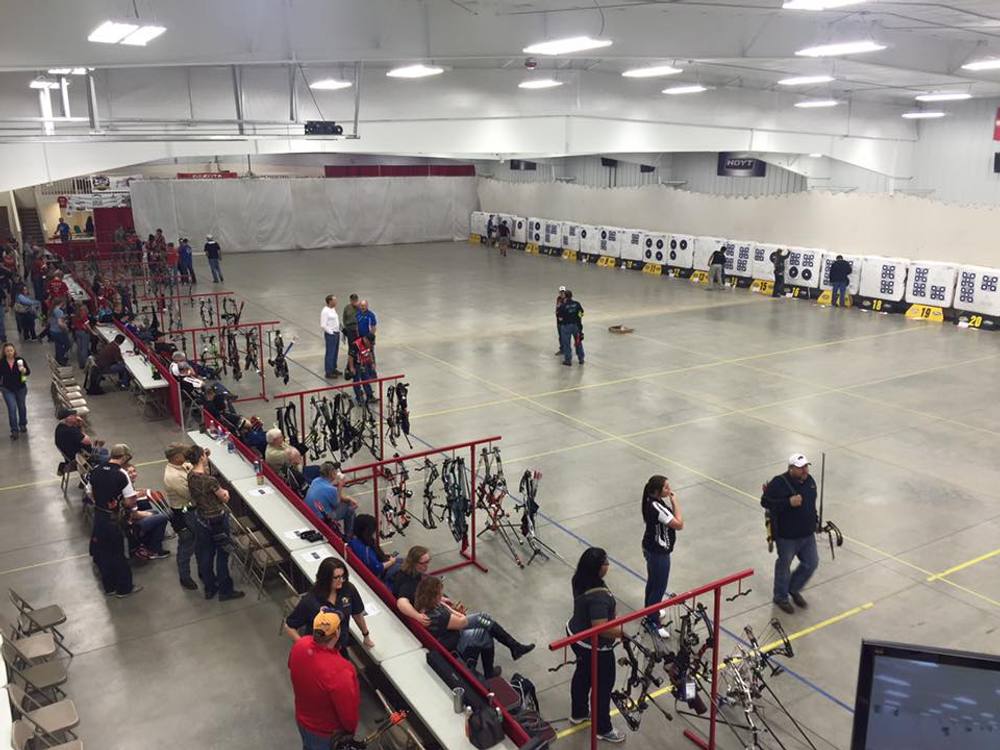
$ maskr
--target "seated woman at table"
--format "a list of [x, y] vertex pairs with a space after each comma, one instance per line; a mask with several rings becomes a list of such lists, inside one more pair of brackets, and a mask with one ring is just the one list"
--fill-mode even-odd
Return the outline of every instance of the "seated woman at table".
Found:
[[348, 581], [348, 568], [344, 562], [334, 557], [328, 557], [320, 562], [313, 587], [302, 596], [294, 609], [284, 621], [284, 631], [295, 642], [303, 636], [312, 634], [312, 625], [316, 616], [323, 607], [331, 608], [339, 614], [344, 624], [341, 628], [338, 649], [342, 651], [347, 647], [349, 624], [348, 617], [352, 618], [360, 630], [364, 646], [369, 649], [375, 646], [370, 637], [364, 613], [364, 604], [358, 590]]
[[351, 549], [371, 572], [384, 581], [391, 581], [403, 564], [398, 555], [385, 553], [379, 545], [376, 532], [376, 520], [371, 514], [359, 514], [354, 521], [353, 536], [349, 543]]
[[433, 576], [425, 576], [417, 587], [414, 605], [417, 611], [427, 616], [430, 621], [428, 629], [445, 648], [456, 653], [472, 667], [478, 658], [482, 660], [482, 673], [488, 678], [500, 675], [501, 669], [494, 666], [494, 640], [509, 648], [512, 657], [515, 661], [534, 648], [534, 644], [521, 644], [485, 613], [467, 615], [451, 607], [443, 599], [443, 584], [440, 578]]

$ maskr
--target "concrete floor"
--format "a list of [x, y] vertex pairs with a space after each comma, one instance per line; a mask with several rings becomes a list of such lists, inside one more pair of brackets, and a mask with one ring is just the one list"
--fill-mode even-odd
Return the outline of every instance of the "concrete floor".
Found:
[[[687, 283], [515, 254], [504, 259], [462, 243], [227, 256], [225, 286], [249, 300], [243, 320], [282, 319], [286, 341], [296, 335], [289, 389], [319, 386], [324, 352], [317, 319], [325, 294], [359, 292], [379, 315], [379, 371], [407, 375], [416, 448], [500, 434], [508, 479], [514, 486], [525, 468], [541, 469], [542, 537], [573, 564], [587, 543], [606, 547], [616, 562], [608, 578], [623, 611], [642, 605], [644, 569], [640, 548], [640, 490], [650, 473], [667, 473], [684, 504], [686, 523], [674, 555], [670, 589], [679, 592], [748, 566], [756, 570], [751, 593], [724, 607], [726, 629], [737, 634], [746, 623], [762, 630], [775, 612], [770, 603], [772, 558], [764, 545], [758, 489], [792, 451], [827, 455], [826, 511], [848, 536], [835, 561], [821, 549], [821, 567], [808, 591], [810, 609], [782, 619], [797, 651], [774, 685], [780, 697], [813, 732], [818, 747], [848, 747], [860, 638], [867, 637], [995, 652], [1000, 614], [1000, 556], [953, 569], [996, 550], [1000, 514], [999, 469], [987, 458], [999, 445], [1000, 381], [993, 377], [1000, 341], [995, 335], [730, 291], [710, 292]], [[59, 601], [70, 615], [66, 633], [75, 652], [68, 689], [82, 715], [80, 734], [91, 748], [296, 748], [285, 662], [289, 643], [277, 634], [279, 608], [270, 599], [218, 603], [179, 588], [173, 559], [136, 568], [143, 592], [125, 601], [101, 597], [87, 554], [87, 530], [52, 478], [57, 460], [42, 345], [25, 351], [33, 368], [28, 439], [1, 446], [0, 582], [39, 602]], [[570, 669], [548, 673], [559, 661], [543, 645], [559, 637], [570, 610], [569, 566], [555, 559], [518, 571], [498, 541], [484, 538], [479, 549], [489, 575], [467, 568], [447, 575], [448, 592], [492, 614], [539, 648], [515, 666], [537, 683], [546, 717], [566, 717]], [[179, 434], [168, 422], [145, 422], [126, 394], [110, 394], [93, 400], [92, 433], [132, 445], [145, 484], [160, 485], [163, 446]], [[586, 309], [586, 367], [563, 368], [554, 356], [553, 298], [559, 284], [569, 285]], [[685, 747], [683, 717], [669, 724], [651, 710], [629, 747]], [[443, 565], [458, 558], [448, 531], [413, 530], [387, 544], [404, 551], [411, 543], [428, 542]], [[258, 402], [248, 408], [270, 423], [274, 404]], [[614, 336], [605, 329], [616, 322], [635, 327], [632, 336]], [[564, 747], [585, 747], [585, 731], [560, 740]], [[741, 746], [720, 726], [720, 748]], [[214, 289], [203, 267], [201, 291]], [[789, 748], [804, 744], [784, 735]]]

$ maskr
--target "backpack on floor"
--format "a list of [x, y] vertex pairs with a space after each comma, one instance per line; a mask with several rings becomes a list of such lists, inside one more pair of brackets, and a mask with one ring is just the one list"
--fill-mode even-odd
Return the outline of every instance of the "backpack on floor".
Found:
[[533, 682], [519, 673], [514, 673], [510, 679], [509, 684], [518, 695], [519, 699], [519, 708], [517, 713], [524, 711], [538, 713], [539, 707], [536, 688]]

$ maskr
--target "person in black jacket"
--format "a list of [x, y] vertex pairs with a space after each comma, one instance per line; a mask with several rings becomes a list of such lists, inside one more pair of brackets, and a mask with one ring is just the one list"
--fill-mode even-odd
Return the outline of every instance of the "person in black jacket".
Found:
[[572, 353], [571, 344], [574, 345], [578, 360], [580, 365], [584, 364], [583, 331], [582, 320], [584, 312], [582, 305], [573, 299], [573, 292], [567, 289], [563, 294], [563, 302], [557, 307], [556, 314], [560, 337], [560, 350], [563, 357], [563, 365], [572, 366]]
[[829, 271], [829, 279], [832, 289], [832, 305], [842, 307], [846, 306], [846, 295], [852, 268], [851, 264], [838, 254], [835, 260], [831, 265]]
[[771, 258], [773, 266], [774, 283], [771, 297], [784, 297], [785, 260], [787, 253], [781, 249], [776, 249]]
[[204, 247], [204, 251], [208, 260], [214, 283], [224, 282], [221, 267], [221, 247], [211, 234], [207, 234]]
[[712, 253], [709, 260], [710, 280], [710, 288], [725, 288], [725, 269], [726, 255], [724, 249], [721, 247]]
[[[815, 536], [818, 524], [816, 505], [817, 485], [809, 473], [810, 462], [804, 454], [796, 453], [789, 457], [787, 471], [775, 477], [763, 487], [761, 504], [768, 512], [775, 544], [778, 552], [774, 572], [773, 602], [788, 615], [795, 612], [789, 598], [800, 608], [807, 608], [807, 602], [800, 592], [818, 567], [819, 561]], [[797, 556], [800, 563], [792, 572], [791, 563]]]
[[9, 418], [10, 436], [12, 440], [17, 440], [21, 433], [27, 433], [26, 386], [27, 379], [30, 374], [30, 368], [27, 363], [17, 352], [14, 344], [8, 342], [3, 344], [2, 351], [0, 355], [0, 387], [6, 406]]
[[[683, 528], [684, 524], [680, 505], [665, 476], [655, 474], [647, 482], [644, 489], [641, 508], [645, 529], [642, 539], [642, 548], [647, 568], [644, 607], [663, 600], [667, 589], [670, 570], [671, 554], [675, 545], [676, 531]], [[661, 625], [660, 612], [647, 618], [646, 626], [664, 639], [670, 636], [669, 628]]]

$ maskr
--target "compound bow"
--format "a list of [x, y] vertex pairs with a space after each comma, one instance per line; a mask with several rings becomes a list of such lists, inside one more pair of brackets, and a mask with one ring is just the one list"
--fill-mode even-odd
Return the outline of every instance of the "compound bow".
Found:
[[466, 519], [471, 513], [471, 505], [464, 458], [459, 457], [445, 459], [442, 464], [441, 477], [446, 499], [445, 518], [455, 540], [461, 542], [463, 550], [468, 544], [468, 524]]
[[[397, 532], [405, 537], [405, 530], [410, 522], [410, 515], [407, 509], [407, 501], [413, 494], [407, 487], [409, 473], [402, 461], [398, 461], [394, 464], [399, 467], [395, 473], [387, 466], [382, 467], [381, 474], [389, 483], [389, 489], [383, 498], [380, 510], [382, 516], [386, 523], [380, 532], [380, 537], [384, 539], [392, 538]], [[398, 452], [393, 458], [399, 458]]]
[[[618, 664], [629, 668], [625, 681], [620, 688], [612, 690], [611, 697], [612, 701], [631, 730], [636, 732], [639, 728], [642, 714], [651, 703], [669, 720], [673, 720], [673, 715], [657, 703], [650, 689], [660, 687], [663, 683], [663, 679], [655, 674], [656, 667], [666, 662], [668, 655], [643, 645], [636, 637], [624, 636], [622, 640], [624, 655], [618, 659]], [[640, 655], [644, 660], [640, 665]]]

